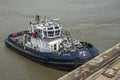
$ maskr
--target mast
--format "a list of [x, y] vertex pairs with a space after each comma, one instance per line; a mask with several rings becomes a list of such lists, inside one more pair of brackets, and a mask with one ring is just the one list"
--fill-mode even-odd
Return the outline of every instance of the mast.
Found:
[[35, 19], [38, 25], [40, 22], [40, 16], [38, 15], [36, 15]]

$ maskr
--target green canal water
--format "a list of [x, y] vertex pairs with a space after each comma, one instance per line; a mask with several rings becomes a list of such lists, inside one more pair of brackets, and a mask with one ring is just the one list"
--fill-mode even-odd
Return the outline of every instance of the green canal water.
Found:
[[20, 31], [28, 29], [30, 21], [34, 21], [34, 17], [37, 13], [41, 16], [47, 16], [51, 18], [60, 18], [61, 20], [61, 24], [63, 25], [64, 29], [66, 29], [70, 31], [72, 36], [73, 37], [80, 40], [81, 41], [85, 41], [89, 42], [93, 44], [97, 47], [100, 52], [100, 53], [111, 47], [119, 42], [120, 42], [120, 0], [0, 0], [0, 80], [55, 80], [61, 76], [62, 76], [68, 72], [53, 69], [43, 66], [32, 61], [24, 57], [17, 54], [4, 46], [4, 39], [11, 33]]

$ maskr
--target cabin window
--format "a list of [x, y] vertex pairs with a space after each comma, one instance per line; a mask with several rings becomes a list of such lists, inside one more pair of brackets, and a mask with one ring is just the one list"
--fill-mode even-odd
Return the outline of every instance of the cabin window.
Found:
[[55, 30], [55, 35], [59, 35], [60, 31], [61, 30], [57, 30], [56, 32]]
[[39, 28], [38, 33], [42, 33], [42, 29], [41, 31]]
[[42, 30], [40, 29], [38, 29], [36, 33], [37, 33], [37, 35], [41, 37], [42, 35]]
[[53, 30], [53, 27], [49, 27], [51, 28], [48, 28], [48, 30]]
[[65, 43], [68, 42], [66, 41], [68, 40], [65, 40], [61, 42]]
[[49, 31], [48, 34], [48, 36], [54, 36], [54, 31]]
[[57, 27], [56, 25], [55, 29], [59, 29], [58, 25]]

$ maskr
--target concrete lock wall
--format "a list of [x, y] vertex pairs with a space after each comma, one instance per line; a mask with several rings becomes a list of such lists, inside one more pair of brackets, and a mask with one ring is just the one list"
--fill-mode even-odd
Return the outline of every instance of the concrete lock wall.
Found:
[[120, 43], [118, 43], [118, 44], [109, 49], [102, 53], [98, 56], [89, 61], [81, 66], [80, 66], [74, 70], [68, 73], [62, 77], [61, 77], [57, 80], [84, 80], [88, 78], [86, 77], [88, 77], [95, 72], [103, 67], [109, 63], [113, 60], [120, 56]]

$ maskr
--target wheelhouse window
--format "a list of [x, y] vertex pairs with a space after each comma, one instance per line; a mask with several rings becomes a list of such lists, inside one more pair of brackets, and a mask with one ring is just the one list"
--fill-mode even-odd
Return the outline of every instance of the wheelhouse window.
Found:
[[60, 30], [56, 30], [58, 31], [55, 31], [55, 35], [59, 35], [60, 34]]
[[48, 34], [48, 36], [54, 36], [54, 31], [49, 31]]
[[58, 25], [57, 27], [56, 25], [55, 29], [59, 29]]
[[53, 27], [49, 27], [51, 28], [46, 28], [49, 30], [53, 30]]

